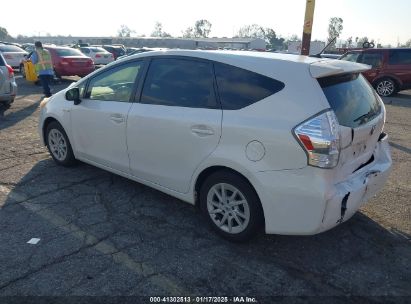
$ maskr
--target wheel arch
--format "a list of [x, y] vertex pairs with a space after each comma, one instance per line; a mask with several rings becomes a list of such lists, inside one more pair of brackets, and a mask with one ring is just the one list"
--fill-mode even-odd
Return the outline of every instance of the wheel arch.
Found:
[[[255, 193], [259, 199], [259, 203], [262, 209], [263, 210], [264, 210], [263, 206], [262, 206], [260, 198], [256, 189], [250, 180], [243, 174], [237, 170], [234, 169], [226, 166], [220, 165], [216, 165], [205, 168], [198, 174], [194, 184], [194, 203], [196, 207], [199, 207], [199, 196], [198, 194], [201, 187], [204, 182], [207, 178], [207, 177], [216, 172], [221, 171], [227, 171], [237, 175], [244, 179]], [[264, 216], [264, 211], [263, 213], [263, 218]], [[264, 220], [265, 222], [265, 217]]]
[[55, 121], [61, 125], [63, 125], [54, 117], [50, 116], [45, 119], [43, 124], [42, 129], [43, 145], [46, 145], [46, 132], [47, 128], [50, 123]]

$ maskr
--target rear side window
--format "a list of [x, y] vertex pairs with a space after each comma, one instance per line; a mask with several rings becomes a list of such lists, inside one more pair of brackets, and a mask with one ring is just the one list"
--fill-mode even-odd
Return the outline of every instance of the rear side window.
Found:
[[181, 59], [163, 58], [165, 59], [154, 59], [151, 64], [147, 74], [142, 93], [141, 103], [172, 106], [199, 108], [216, 108], [217, 105], [214, 93], [212, 67], [211, 63], [200, 61]]
[[348, 74], [326, 77], [318, 79], [320, 85], [331, 107], [334, 111], [338, 119], [340, 125], [353, 128], [357, 127], [370, 121], [381, 113], [381, 106], [373, 89], [361, 74], [356, 73], [354, 74]]
[[400, 65], [411, 64], [411, 50], [392, 50], [390, 51], [389, 60], [389, 64], [396, 65]]
[[259, 101], [273, 94], [278, 92], [284, 88], [284, 83], [251, 71], [225, 64], [219, 63], [214, 64], [219, 96], [223, 109], [230, 110], [235, 110], [243, 108]]
[[380, 53], [375, 52], [369, 53], [364, 52], [363, 54], [360, 62], [365, 64], [370, 65], [374, 68], [379, 67], [382, 65], [383, 57], [384, 56]]

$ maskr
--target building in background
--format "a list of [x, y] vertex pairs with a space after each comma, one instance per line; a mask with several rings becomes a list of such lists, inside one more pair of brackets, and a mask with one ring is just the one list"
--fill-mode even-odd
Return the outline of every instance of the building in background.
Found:
[[129, 47], [150, 47], [169, 48], [192, 49], [223, 49], [266, 50], [266, 43], [263, 39], [257, 38], [195, 38], [191, 39], [185, 38], [170, 38], [148, 37], [89, 37], [55, 36], [44, 36], [42, 37], [30, 37], [19, 40], [18, 42], [22, 43], [33, 42], [39, 40], [47, 44], [66, 45], [78, 43], [89, 43], [90, 45], [113, 44], [122, 44]]

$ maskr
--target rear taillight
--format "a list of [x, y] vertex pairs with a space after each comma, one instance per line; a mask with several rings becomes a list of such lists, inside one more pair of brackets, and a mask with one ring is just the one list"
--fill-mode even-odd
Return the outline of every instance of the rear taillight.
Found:
[[69, 60], [65, 58], [62, 58], [60, 62], [60, 64], [64, 65], [68, 65], [69, 64]]
[[8, 70], [8, 75], [10, 79], [14, 77], [14, 72], [13, 68], [9, 65], [7, 64], [6, 66]]
[[95, 58], [96, 57], [97, 58], [101, 58], [101, 55], [100, 54], [96, 54]]
[[340, 149], [339, 126], [338, 121], [333, 111], [328, 111], [318, 115], [299, 125], [294, 129], [295, 136], [306, 151], [308, 158], [308, 164], [314, 166], [322, 168], [333, 168], [338, 164]]

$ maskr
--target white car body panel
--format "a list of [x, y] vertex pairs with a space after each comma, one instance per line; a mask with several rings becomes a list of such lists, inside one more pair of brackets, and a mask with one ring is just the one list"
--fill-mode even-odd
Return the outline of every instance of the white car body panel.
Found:
[[207, 158], [216, 148], [220, 140], [221, 132], [222, 109], [204, 109], [143, 104], [135, 103], [132, 107], [127, 120], [127, 143], [129, 154], [131, 171], [135, 176], [181, 193], [187, 193], [193, 173], [203, 160]]
[[3, 56], [8, 64], [12, 67], [15, 68], [19, 68], [22, 61], [25, 60], [25, 55], [29, 54], [28, 53], [24, 51], [25, 52], [2, 52]]
[[133, 104], [130, 103], [84, 99], [79, 105], [71, 106], [71, 132], [73, 140], [73, 145], [77, 155], [82, 158], [128, 173], [130, 172], [128, 155], [126, 143], [126, 120], [128, 112]]
[[[308, 166], [306, 154], [292, 134], [293, 128], [302, 122], [322, 111], [330, 109], [330, 105], [319, 84], [315, 78], [366, 69], [366, 66], [325, 59], [271, 53], [200, 51], [171, 51], [151, 52], [130, 56], [118, 61], [119, 63], [140, 58], [165, 55], [190, 56], [222, 62], [253, 71], [286, 83], [285, 88], [279, 92], [240, 110], [214, 110], [160, 106], [136, 103], [102, 102], [83, 100], [78, 106], [64, 99], [65, 90], [53, 96], [41, 111], [39, 129], [42, 137], [44, 123], [47, 118], [52, 117], [60, 122], [66, 131], [73, 148], [76, 158], [147, 185], [190, 203], [196, 203], [196, 182], [203, 171], [214, 166], [230, 168], [246, 177], [258, 194], [263, 208], [267, 233], [293, 234], [302, 235], [319, 233], [335, 226], [351, 217], [362, 204], [379, 190], [388, 178], [392, 162], [386, 136], [380, 137], [386, 116], [383, 104], [381, 114], [366, 124], [354, 129], [340, 126], [342, 148], [338, 165], [331, 170]], [[265, 150], [261, 160], [250, 160], [246, 153], [247, 145], [254, 140], [260, 142]], [[114, 112], [125, 116], [126, 123], [114, 124], [109, 118]], [[199, 136], [191, 132], [193, 125], [196, 129], [213, 130], [212, 134]], [[342, 214], [342, 202], [346, 198], [346, 211]], [[92, 77], [96, 72], [84, 78]], [[375, 157], [367, 163], [371, 156]]]

